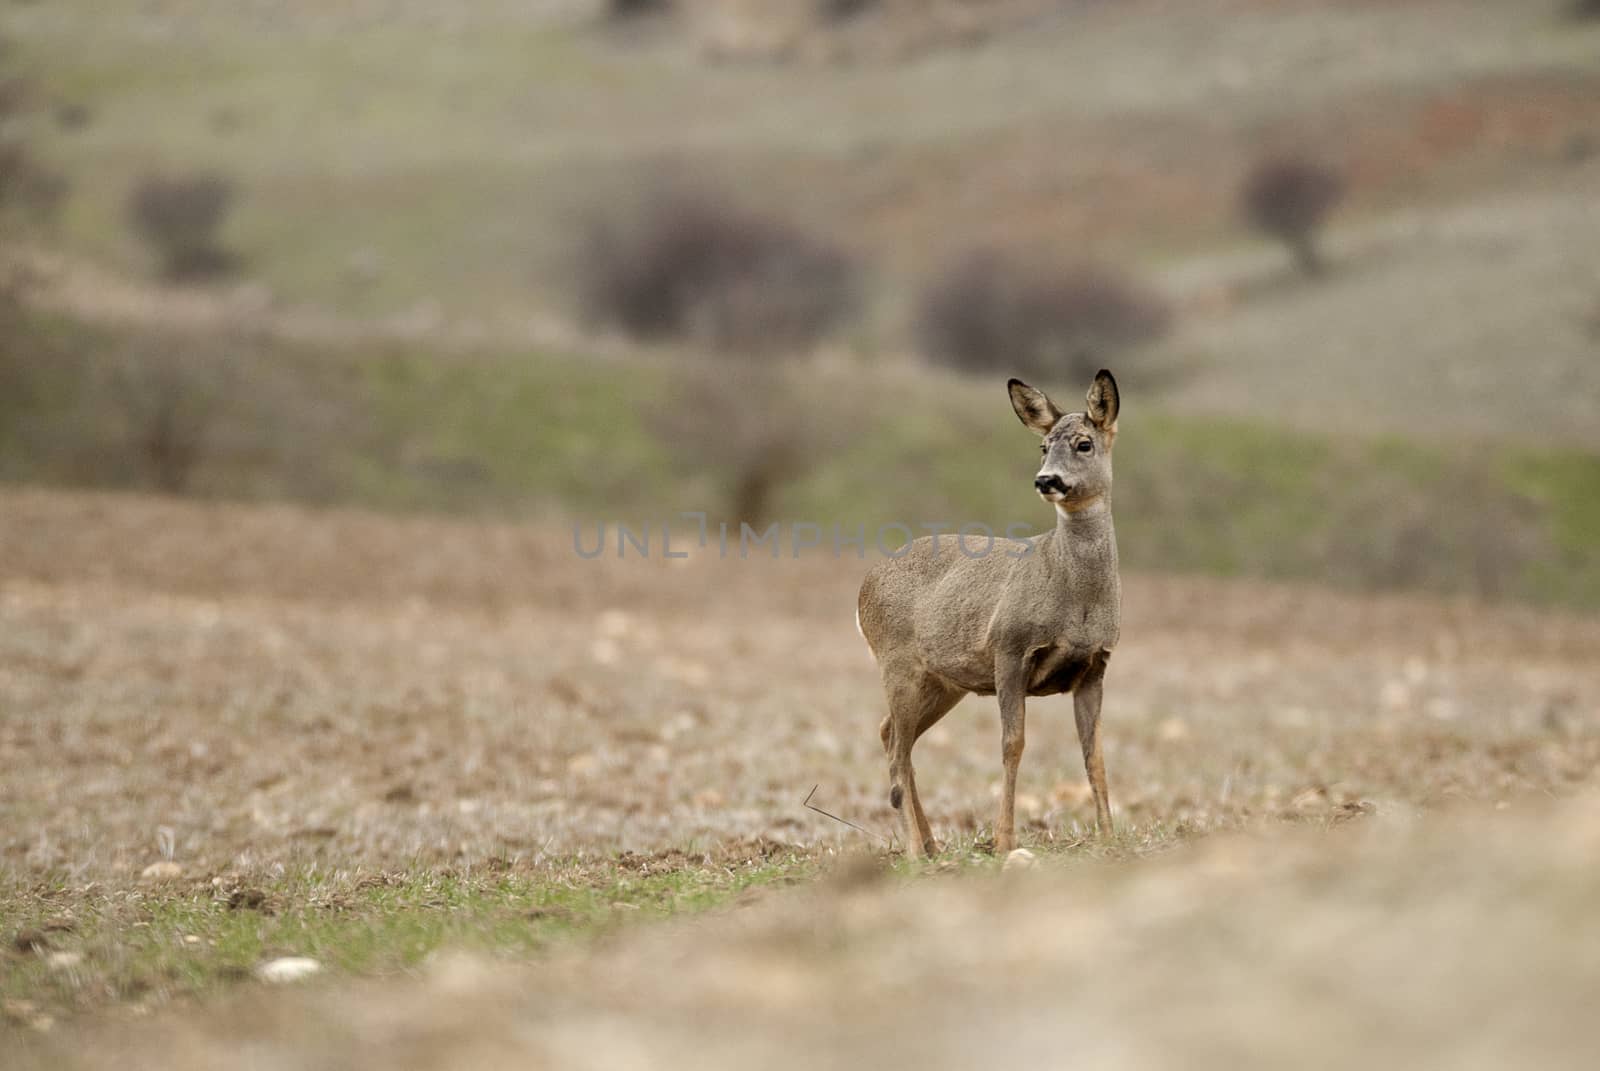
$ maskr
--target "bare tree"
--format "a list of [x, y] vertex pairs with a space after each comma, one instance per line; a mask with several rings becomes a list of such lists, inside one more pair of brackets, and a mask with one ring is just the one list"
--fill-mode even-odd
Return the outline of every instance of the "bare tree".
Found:
[[135, 478], [164, 492], [182, 495], [190, 490], [196, 470], [204, 460], [227, 393], [228, 364], [226, 354], [188, 340], [155, 338], [129, 345], [110, 365], [105, 389], [111, 412], [121, 415], [125, 448], [136, 466]]
[[1170, 330], [1171, 310], [1163, 298], [1109, 267], [1087, 264], [1057, 270], [1041, 269], [995, 249], [979, 249], [954, 258], [923, 290], [916, 309], [914, 331], [921, 350], [936, 362], [968, 371], [1009, 371], [1064, 379], [1083, 378], [1128, 348], [1157, 339]]
[[147, 176], [138, 182], [129, 197], [127, 208], [130, 221], [158, 255], [164, 276], [176, 280], [195, 280], [222, 274], [234, 269], [238, 258], [221, 244], [219, 232], [231, 209], [236, 194], [232, 181], [214, 173], [179, 176]]
[[654, 184], [631, 203], [590, 217], [581, 238], [575, 270], [582, 307], [591, 320], [619, 328], [638, 339], [694, 341], [722, 353], [768, 353], [806, 348], [842, 322], [858, 305], [860, 272], [845, 252], [788, 224], [743, 209], [715, 191], [667, 179]]
[[718, 364], [689, 366], [678, 376], [663, 402], [645, 415], [647, 425], [660, 438], [673, 463], [709, 475], [729, 520], [756, 524], [771, 520], [775, 500], [784, 487], [804, 478], [832, 453], [844, 448], [859, 425], [850, 415], [851, 406], [807, 369], [797, 365]]
[[605, 17], [614, 20], [623, 20], [648, 15], [663, 14], [671, 11], [675, 5], [673, 0], [605, 0]]
[[1318, 237], [1327, 217], [1344, 195], [1344, 181], [1339, 171], [1324, 163], [1304, 156], [1291, 155], [1266, 158], [1257, 163], [1246, 177], [1240, 191], [1241, 210], [1252, 226], [1284, 243], [1290, 250], [1302, 272], [1309, 276], [1321, 274], [1324, 265], [1318, 248]]

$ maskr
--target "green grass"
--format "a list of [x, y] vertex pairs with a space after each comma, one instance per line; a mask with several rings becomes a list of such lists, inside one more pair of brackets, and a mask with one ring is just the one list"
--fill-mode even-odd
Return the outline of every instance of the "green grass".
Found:
[[[690, 509], [733, 522], [725, 490], [736, 482], [751, 431], [739, 431], [727, 407], [771, 405], [764, 418], [791, 423], [807, 438], [800, 465], [776, 486], [771, 516], [869, 533], [886, 524], [963, 523], [1048, 525], [1052, 517], [1030, 492], [1036, 450], [995, 385], [934, 372], [809, 371], [774, 392], [704, 404], [676, 393], [683, 377], [724, 375], [718, 366], [506, 350], [448, 356], [404, 344], [347, 353], [265, 343], [237, 353], [210, 421], [192, 489], [207, 496], [348, 503], [384, 509], [581, 517], [652, 526]], [[1416, 588], [1600, 608], [1600, 458], [1576, 451], [1502, 450], [1492, 460], [1393, 438], [1329, 437], [1246, 422], [1150, 409], [1128, 408], [1117, 450], [1118, 531], [1125, 565], [1134, 568], [1308, 579], [1347, 586]], [[141, 421], [117, 381], [95, 371], [95, 361], [128, 345], [128, 338], [49, 320], [38, 327], [59, 359], [22, 364], [30, 389], [0, 400], [0, 478], [122, 486], [139, 484]], [[209, 376], [210, 343], [175, 340], [139, 351], [185, 359]], [[666, 431], [659, 417], [669, 407], [688, 407], [684, 429]]]
[[[230, 874], [215, 882], [183, 878], [172, 884], [134, 882], [80, 884], [67, 877], [0, 885], [0, 937], [7, 943], [0, 951], [0, 1028], [71, 1016], [110, 1005], [152, 1006], [179, 1000], [204, 1000], [253, 981], [256, 967], [277, 957], [302, 956], [318, 960], [327, 976], [389, 976], [421, 969], [430, 956], [445, 949], [525, 961], [566, 945], [600, 939], [628, 926], [718, 910], [756, 892], [824, 880], [844, 883], [997, 872], [1002, 863], [982, 833], [966, 833], [950, 838], [935, 857], [914, 861], [872, 852], [843, 857], [798, 848], [740, 858], [721, 849], [529, 864], [498, 861], [474, 867], [394, 872], [312, 869], [259, 880]], [[1020, 841], [1053, 865], [1083, 865], [1130, 860], [1168, 850], [1203, 832], [1184, 824], [1124, 822], [1109, 839], [1067, 830], [1051, 837], [1024, 830]]]
[[[710, 910], [729, 903], [748, 890], [809, 880], [820, 864], [805, 855], [777, 854], [764, 859], [662, 862], [628, 857], [613, 860], [386, 874], [310, 871], [241, 886], [264, 897], [258, 906], [229, 905], [234, 885], [77, 887], [65, 880], [0, 891], [0, 915], [4, 921], [0, 1000], [28, 1002], [37, 1013], [63, 1015], [99, 1005], [205, 997], [248, 978], [259, 964], [280, 956], [309, 956], [335, 974], [382, 975], [407, 972], [444, 947], [524, 959], [564, 942], [591, 940], [636, 922]], [[14, 947], [19, 934], [42, 933], [45, 947], [23, 952]], [[70, 967], [51, 963], [51, 953], [78, 954]]]
[[1600, 457], [1563, 454], [1525, 457], [1504, 466], [1503, 480], [1516, 481], [1534, 501], [1539, 503], [1547, 517], [1552, 552], [1529, 569], [1528, 588], [1537, 597], [1584, 606], [1600, 605], [1600, 568], [1596, 567], [1597, 545], [1600, 541]]

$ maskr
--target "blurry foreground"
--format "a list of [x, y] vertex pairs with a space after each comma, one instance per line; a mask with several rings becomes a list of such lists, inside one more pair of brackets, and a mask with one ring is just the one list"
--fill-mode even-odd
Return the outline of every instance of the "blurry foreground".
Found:
[[584, 955], [561, 956], [530, 970], [458, 956], [431, 962], [420, 978], [333, 993], [246, 994], [216, 1008], [31, 1050], [22, 1066], [215, 1067], [249, 1053], [252, 1068], [782, 1067], [908, 1066], [958, 1069], [1011, 1060], [1025, 1066], [1182, 1067], [1512, 1066], [1589, 1067], [1600, 1036], [1591, 1001], [1600, 976], [1600, 922], [1591, 908], [1599, 892], [1600, 812], [1593, 796], [1546, 808], [1416, 819], [1401, 809], [1340, 833], [1221, 837], [1133, 868], [1052, 861], [1031, 871], [891, 879], [863, 858], [826, 883], [743, 901], [740, 909], [655, 931], [637, 931]]

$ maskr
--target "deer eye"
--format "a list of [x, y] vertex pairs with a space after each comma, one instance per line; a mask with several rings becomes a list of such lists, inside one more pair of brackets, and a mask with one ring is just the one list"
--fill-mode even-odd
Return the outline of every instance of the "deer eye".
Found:
[[1089, 440], [1084, 440], [1076, 443], [1076, 449], [1078, 453], [1087, 454], [1093, 452], [1093, 443]]
[[1049, 443], [1041, 444], [1041, 455], [1048, 454], [1049, 448]]

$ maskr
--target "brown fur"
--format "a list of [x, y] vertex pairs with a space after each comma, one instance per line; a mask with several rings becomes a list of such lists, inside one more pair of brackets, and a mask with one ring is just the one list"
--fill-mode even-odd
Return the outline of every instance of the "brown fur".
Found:
[[1035, 485], [1058, 512], [1055, 530], [1028, 540], [997, 540], [992, 551], [978, 558], [963, 554], [953, 535], [917, 539], [902, 556], [877, 563], [865, 578], [858, 599], [859, 625], [880, 667], [889, 708], [879, 732], [890, 763], [891, 801], [903, 813], [909, 854], [933, 851], [936, 846], [917, 793], [911, 758], [913, 743], [968, 693], [999, 696], [1005, 785], [994, 836], [997, 851], [1015, 848], [1014, 807], [1016, 775], [1024, 745], [1025, 697], [1070, 693], [1101, 832], [1110, 832], [1111, 820], [1099, 735], [1102, 678], [1120, 632], [1120, 591], [1116, 543], [1111, 514], [1111, 454], [1120, 400], [1111, 373], [1101, 370], [1088, 392], [1086, 412], [1064, 414], [1041, 392], [1013, 379], [1009, 385], [1013, 406], [1023, 423], [1043, 435], [1044, 459]]

